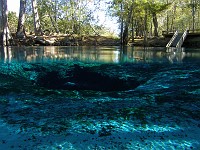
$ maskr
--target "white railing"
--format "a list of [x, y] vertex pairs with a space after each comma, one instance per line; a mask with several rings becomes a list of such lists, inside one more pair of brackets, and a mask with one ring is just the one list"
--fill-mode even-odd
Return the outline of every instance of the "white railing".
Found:
[[176, 31], [173, 36], [170, 40], [166, 46], [166, 47], [170, 47], [172, 43], [177, 36], [178, 35], [178, 31]]
[[179, 41], [178, 42], [176, 46], [176, 48], [181, 48], [181, 47], [187, 36], [188, 32], [188, 30], [186, 30], [183, 34]]

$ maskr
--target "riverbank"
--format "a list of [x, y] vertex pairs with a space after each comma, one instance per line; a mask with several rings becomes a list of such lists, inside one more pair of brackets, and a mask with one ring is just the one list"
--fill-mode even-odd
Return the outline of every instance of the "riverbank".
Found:
[[[28, 35], [26, 38], [22, 39], [20, 39], [14, 38], [13, 43], [13, 45], [18, 46], [24, 45], [25, 46], [120, 46], [120, 39], [119, 37], [103, 36], [86, 36], [68, 35], [64, 35], [44, 36], [36, 36]], [[168, 42], [171, 39], [160, 37], [156, 37], [152, 38], [149, 38], [145, 43], [143, 38], [134, 39], [134, 43], [130, 42], [127, 44], [130, 46], [141, 46], [160, 47], [165, 47]]]
[[129, 45], [137, 46], [141, 46], [154, 47], [165, 47], [169, 41], [170, 40], [169, 38], [159, 37], [151, 37], [153, 38], [148, 38], [145, 42], [143, 38], [138, 39], [134, 39], [134, 41], [132, 44], [130, 41]]
[[[40, 36], [28, 35], [24, 38], [20, 39], [15, 37], [14, 33], [13, 35], [13, 39], [11, 43], [12, 46], [120, 46], [120, 39], [119, 37], [105, 36], [90, 36], [84, 35], [80, 36], [71, 34], [70, 35], [66, 34], [53, 35], [49, 36]], [[143, 38], [136, 38], [132, 43], [131, 38], [129, 43], [127, 44], [130, 46], [138, 46], [157, 47], [165, 47], [169, 41], [171, 37], [150, 37], [152, 38], [148, 38], [145, 42]], [[193, 47], [197, 48], [200, 47], [200, 37], [190, 37], [185, 40], [183, 44], [183, 47]], [[0, 41], [1, 45], [3, 41]]]
[[[12, 35], [13, 38], [11, 42], [11, 46], [120, 46], [121, 44], [120, 39], [119, 37], [109, 36], [95, 36], [83, 35], [79, 36], [74, 34], [58, 34], [46, 36], [47, 35], [39, 36], [31, 35], [27, 34], [26, 37], [22, 38], [17, 38], [14, 32]], [[165, 46], [169, 40], [169, 39], [164, 38], [160, 37], [156, 37], [152, 38], [149, 38], [146, 42], [146, 44], [143, 39], [144, 38], [140, 38], [134, 39], [134, 41], [132, 44], [131, 39], [128, 45], [131, 46], [142, 46], [161, 47], [165, 47]], [[0, 42], [1, 46], [3, 44], [2, 39]]]
[[68, 35], [64, 34], [66, 35], [61, 35], [43, 36], [39, 36], [27, 35], [26, 38], [22, 39], [18, 39], [14, 37], [13, 41], [13, 45], [18, 46], [24, 45], [25, 46], [119, 46], [120, 44], [120, 40], [118, 37], [104, 36], [87, 36], [81, 35], [83, 36], [73, 35]]
[[[170, 38], [168, 37], [155, 37], [151, 38], [148, 38], [145, 44], [144, 39], [136, 39], [135, 38], [134, 43], [130, 43], [130, 45], [136, 46], [140, 46], [155, 47], [166, 47], [166, 46], [170, 40]], [[189, 37], [188, 39], [187, 37], [182, 46], [182, 47], [191, 48], [200, 48], [200, 37]]]

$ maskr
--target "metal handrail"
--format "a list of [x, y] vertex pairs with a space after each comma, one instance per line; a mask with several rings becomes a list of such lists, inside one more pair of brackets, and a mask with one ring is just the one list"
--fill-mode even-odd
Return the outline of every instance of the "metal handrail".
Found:
[[170, 40], [166, 46], [166, 47], [170, 47], [172, 43], [177, 36], [178, 35], [178, 31], [176, 31], [173, 36]]
[[183, 34], [176, 46], [176, 48], [181, 48], [182, 45], [187, 36], [188, 32], [188, 30], [186, 30]]

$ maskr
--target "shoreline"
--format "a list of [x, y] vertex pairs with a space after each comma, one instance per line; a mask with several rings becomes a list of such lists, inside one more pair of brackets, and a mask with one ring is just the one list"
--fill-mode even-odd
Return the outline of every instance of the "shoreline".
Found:
[[[24, 38], [18, 39], [13, 33], [12, 35], [13, 39], [12, 39], [10, 47], [11, 46], [119, 46], [121, 45], [119, 37], [105, 36], [88, 36], [84, 35], [80, 36], [76, 35], [60, 34], [61, 35], [42, 36], [28, 35]], [[170, 41], [170, 37], [150, 37], [152, 38], [148, 38], [146, 42], [145, 42], [143, 38], [138, 38], [134, 39], [134, 42], [131, 42], [131, 38], [129, 41], [128, 46], [135, 46], [156, 47], [166, 47], [167, 43]], [[200, 48], [200, 37], [191, 37], [187, 39], [184, 42], [182, 47], [191, 48]], [[0, 42], [2, 46], [2, 41], [0, 41]]]

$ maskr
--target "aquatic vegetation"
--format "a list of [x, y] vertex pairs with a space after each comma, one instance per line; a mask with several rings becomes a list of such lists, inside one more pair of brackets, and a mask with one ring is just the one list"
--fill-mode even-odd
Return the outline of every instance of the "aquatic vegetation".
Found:
[[[200, 71], [199, 64], [190, 64], [178, 65], [153, 63], [151, 64], [133, 64], [129, 63], [119, 64], [101, 64], [67, 63], [37, 63], [33, 64], [27, 63], [18, 64], [4, 65], [0, 66], [1, 73], [0, 74], [0, 117], [6, 124], [10, 125], [17, 126], [20, 133], [27, 133], [31, 132], [31, 138], [33, 141], [42, 136], [60, 136], [69, 137], [68, 142], [73, 145], [77, 140], [70, 142], [70, 137], [81, 139], [90, 146], [95, 146], [88, 142], [92, 140], [97, 143], [103, 141], [108, 145], [119, 145], [125, 148], [136, 147], [140, 148], [145, 145], [149, 145], [160, 146], [153, 139], [174, 147], [181, 143], [180, 139], [193, 143], [193, 147], [200, 146], [194, 142], [199, 142], [195, 132], [195, 136], [185, 137], [186, 132], [195, 129], [199, 134], [199, 123], [200, 103], [199, 99], [200, 79], [199, 73]], [[166, 142], [171, 140], [175, 143]], [[33, 135], [34, 132], [39, 135]], [[194, 143], [189, 138], [193, 139]], [[110, 141], [115, 143], [108, 143]]]

